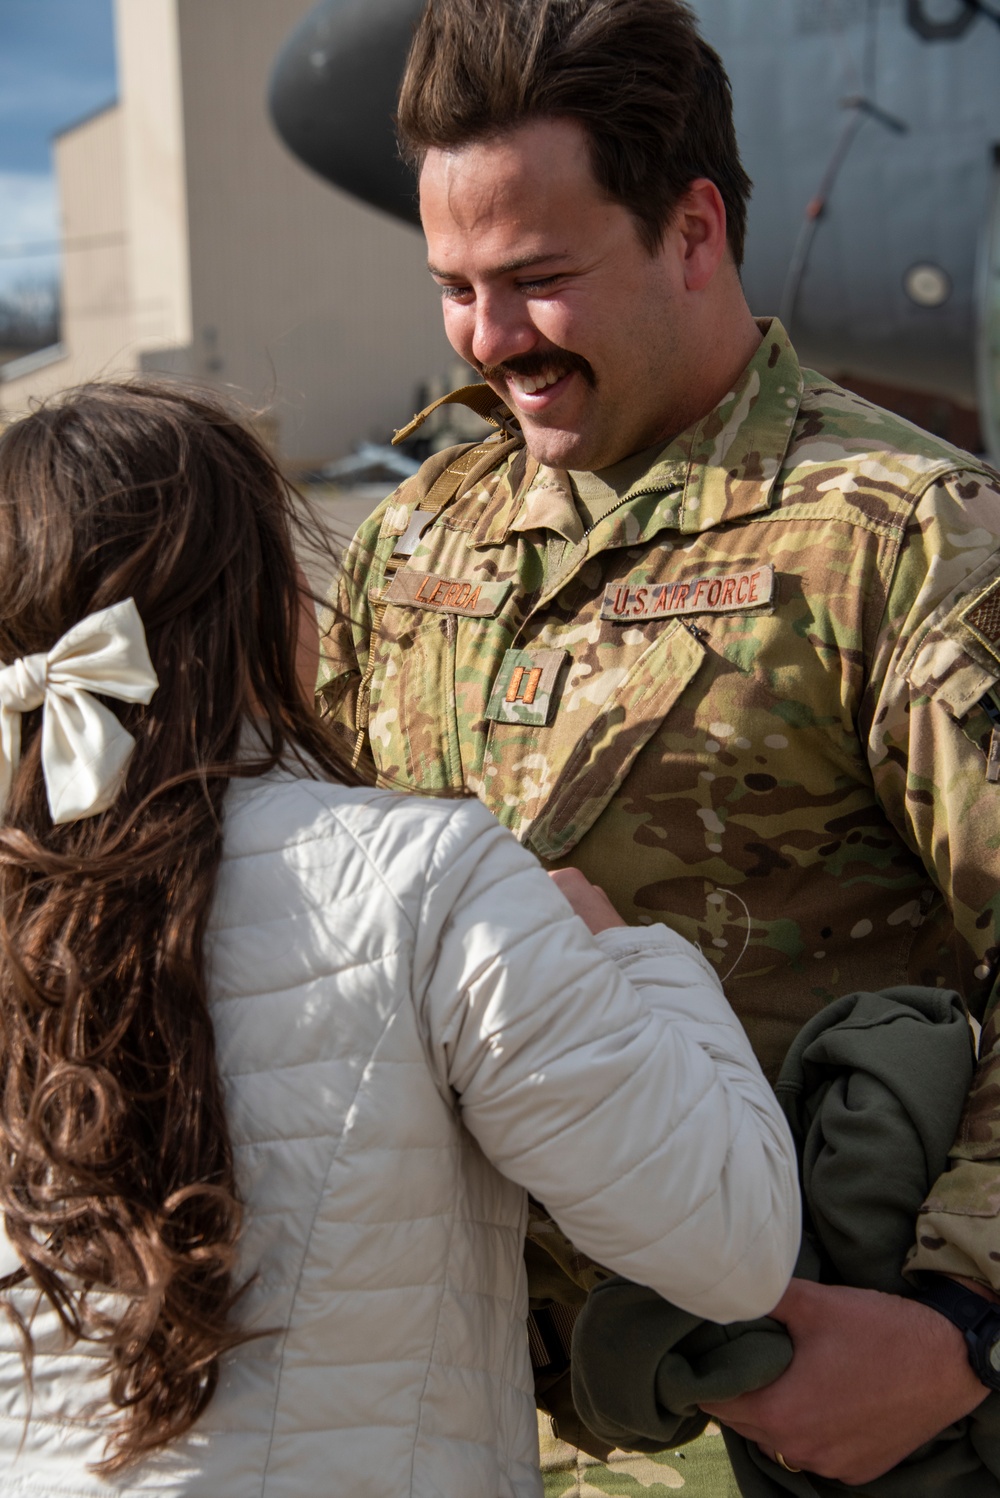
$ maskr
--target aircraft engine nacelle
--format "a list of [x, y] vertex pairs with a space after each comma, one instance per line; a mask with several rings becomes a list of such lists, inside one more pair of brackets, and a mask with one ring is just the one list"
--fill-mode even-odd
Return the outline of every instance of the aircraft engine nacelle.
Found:
[[324, 0], [304, 17], [288, 38], [274, 66], [268, 99], [274, 124], [286, 145], [311, 169], [348, 192], [402, 220], [419, 225], [413, 177], [398, 157], [393, 124], [398, 88], [414, 26], [423, 9], [424, 0]]

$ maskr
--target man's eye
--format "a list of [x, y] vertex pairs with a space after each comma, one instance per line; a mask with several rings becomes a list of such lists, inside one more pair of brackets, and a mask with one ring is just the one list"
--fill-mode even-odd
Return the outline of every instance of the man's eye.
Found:
[[471, 288], [465, 285], [445, 283], [438, 283], [442, 299], [458, 301], [468, 299], [471, 295]]
[[544, 294], [552, 290], [561, 279], [558, 275], [534, 278], [529, 281], [522, 281], [518, 283], [519, 289], [531, 293], [539, 293]]

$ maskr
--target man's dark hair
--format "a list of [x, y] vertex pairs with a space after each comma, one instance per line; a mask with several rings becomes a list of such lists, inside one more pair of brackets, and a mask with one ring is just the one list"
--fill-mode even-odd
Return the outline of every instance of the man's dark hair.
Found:
[[600, 188], [634, 214], [643, 244], [654, 254], [676, 205], [695, 177], [714, 181], [725, 203], [729, 246], [738, 267], [742, 263], [750, 182], [741, 164], [733, 126], [730, 84], [718, 54], [699, 36], [692, 10], [681, 0], [429, 0], [414, 37], [401, 88], [397, 122], [402, 153], [418, 169], [428, 148], [451, 149], [495, 136], [540, 117], [576, 119], [587, 134], [593, 171]]

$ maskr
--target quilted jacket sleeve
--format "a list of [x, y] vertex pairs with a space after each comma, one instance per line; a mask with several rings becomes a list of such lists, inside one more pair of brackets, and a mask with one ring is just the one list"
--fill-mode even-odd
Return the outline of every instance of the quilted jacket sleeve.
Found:
[[458, 1101], [465, 1123], [496, 1167], [541, 1200], [575, 1245], [604, 1265], [655, 1290], [695, 1314], [724, 1322], [770, 1311], [788, 1284], [799, 1242], [799, 1201], [794, 1150], [784, 1119], [711, 969], [693, 946], [664, 926], [618, 929], [594, 939], [535, 860], [476, 802], [457, 804], [436, 844], [427, 877], [416, 946], [414, 995], [439, 1085]]

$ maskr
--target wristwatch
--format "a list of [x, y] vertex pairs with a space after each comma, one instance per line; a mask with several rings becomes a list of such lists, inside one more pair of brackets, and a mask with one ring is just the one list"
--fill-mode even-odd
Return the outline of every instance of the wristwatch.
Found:
[[982, 1383], [991, 1389], [1000, 1390], [1000, 1305], [990, 1301], [943, 1275], [928, 1273], [922, 1275], [916, 1296], [918, 1300], [941, 1313], [963, 1332], [967, 1345], [970, 1364]]

